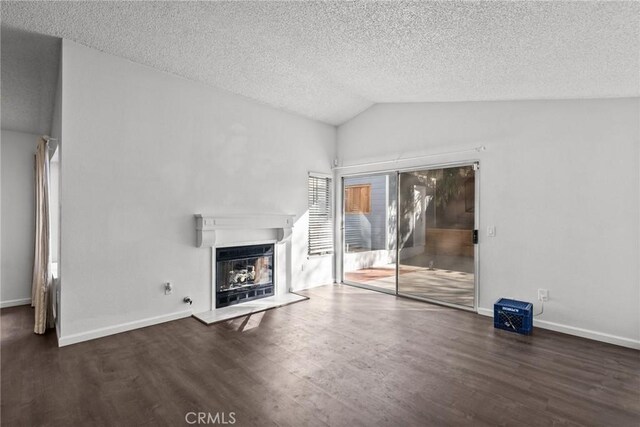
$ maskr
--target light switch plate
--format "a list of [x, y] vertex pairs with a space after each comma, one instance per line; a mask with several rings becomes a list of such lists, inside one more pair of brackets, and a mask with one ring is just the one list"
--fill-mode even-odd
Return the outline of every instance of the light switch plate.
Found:
[[495, 237], [496, 235], [496, 227], [494, 226], [488, 226], [487, 229], [487, 236], [490, 237]]

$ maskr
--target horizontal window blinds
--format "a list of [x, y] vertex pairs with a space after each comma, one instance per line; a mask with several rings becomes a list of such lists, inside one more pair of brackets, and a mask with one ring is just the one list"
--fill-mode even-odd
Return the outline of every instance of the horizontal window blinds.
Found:
[[331, 178], [311, 175], [308, 176], [308, 198], [309, 218], [308, 255], [316, 255], [329, 254], [333, 253], [333, 230], [332, 215], [331, 192]]

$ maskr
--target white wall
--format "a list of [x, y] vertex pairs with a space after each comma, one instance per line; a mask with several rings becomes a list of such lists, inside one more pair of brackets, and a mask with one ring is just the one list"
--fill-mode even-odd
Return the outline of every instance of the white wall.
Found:
[[[463, 160], [480, 159], [480, 313], [490, 314], [494, 302], [503, 295], [536, 302], [538, 288], [549, 288], [550, 299], [536, 325], [634, 347], [640, 346], [639, 203], [639, 99], [632, 99], [406, 104], [379, 104], [338, 128], [338, 154], [341, 164], [354, 164], [369, 160], [386, 160], [419, 155], [442, 153], [483, 145], [488, 149], [482, 153], [470, 152], [431, 157], [411, 162], [345, 170], [349, 172], [435, 164]], [[487, 225], [496, 225], [496, 238], [485, 237]]]
[[51, 244], [52, 260], [57, 270], [57, 277], [53, 282], [53, 287], [52, 294], [54, 299], [53, 303], [57, 334], [60, 335], [61, 327], [60, 304], [60, 216], [61, 209], [60, 196], [60, 176], [62, 153], [62, 62], [60, 58], [58, 66], [58, 74], [56, 91], [54, 99], [54, 109], [52, 117], [51, 130], [51, 136], [57, 140], [58, 147], [50, 162], [50, 201], [51, 223]]
[[51, 176], [50, 189], [51, 217], [52, 261], [56, 263], [59, 262], [59, 190], [59, 181], [61, 154], [62, 134], [61, 136], [62, 118], [62, 90], [61, 81], [62, 71], [60, 62], [58, 69], [58, 78], [54, 101], [54, 108], [52, 116], [51, 133], [51, 137], [57, 140], [58, 148], [51, 159], [50, 168], [50, 178]]
[[31, 299], [31, 290], [34, 248], [34, 226], [35, 222], [34, 211], [34, 156], [37, 143], [38, 135], [2, 130], [1, 135], [1, 191], [2, 203], [1, 220], [2, 224], [1, 249], [1, 280], [0, 299], [2, 307], [7, 306], [30, 303]]
[[60, 168], [59, 153], [56, 152], [50, 162], [50, 188], [49, 192], [51, 224], [50, 232], [51, 238], [51, 255], [53, 263], [59, 263], [59, 206], [59, 172]]
[[[195, 247], [195, 213], [229, 214], [258, 212], [294, 214], [301, 218], [293, 230], [293, 281], [297, 288], [332, 282], [332, 257], [306, 261], [307, 171], [329, 172], [335, 149], [335, 128], [255, 103], [245, 98], [192, 82], [78, 45], [64, 40], [62, 57], [62, 123], [61, 204], [61, 305], [62, 313], [61, 344], [68, 343], [182, 315], [188, 308], [181, 299], [189, 294], [194, 301], [193, 312], [208, 310], [211, 298], [210, 249]], [[174, 295], [164, 296], [162, 285], [167, 281], [174, 282]]]

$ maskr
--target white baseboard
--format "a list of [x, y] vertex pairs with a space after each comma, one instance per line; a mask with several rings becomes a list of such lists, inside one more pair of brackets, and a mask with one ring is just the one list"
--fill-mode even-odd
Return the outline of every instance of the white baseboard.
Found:
[[58, 343], [59, 347], [66, 346], [107, 336], [158, 324], [183, 318], [190, 317], [192, 314], [191, 310], [186, 310], [165, 315], [157, 316], [107, 327], [96, 329], [80, 333], [58, 337]]
[[[634, 349], [640, 349], [640, 340], [635, 340], [627, 338], [586, 329], [565, 325], [543, 320], [534, 319], [534, 326], [537, 327], [567, 334], [626, 347]], [[486, 316], [493, 317], [493, 310], [485, 308], [478, 308], [478, 314]]]
[[335, 283], [336, 282], [327, 281], [329, 282], [326, 282], [310, 284], [303, 285], [302, 287], [290, 288], [289, 291], [294, 293], [298, 291], [310, 290], [311, 289], [322, 286], [331, 285]]
[[31, 298], [23, 298], [21, 299], [17, 299], [4, 301], [0, 302], [0, 308], [4, 308], [23, 305], [31, 304]]

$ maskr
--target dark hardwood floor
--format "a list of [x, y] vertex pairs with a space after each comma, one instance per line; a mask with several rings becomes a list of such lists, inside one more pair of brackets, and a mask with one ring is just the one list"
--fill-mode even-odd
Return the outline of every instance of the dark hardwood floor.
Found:
[[540, 426], [558, 425], [639, 426], [640, 420], [640, 352], [538, 329], [529, 337], [492, 329], [491, 318], [346, 286], [326, 286], [304, 292], [310, 300], [208, 327], [192, 318], [180, 320], [58, 349], [54, 333], [36, 337], [32, 332], [32, 310], [28, 307], [1, 309], [1, 421], [5, 426], [87, 426], [184, 425], [187, 412], [223, 413], [235, 412], [236, 425], [426, 426], [433, 425], [497, 425]]

